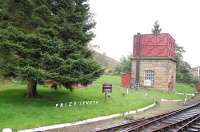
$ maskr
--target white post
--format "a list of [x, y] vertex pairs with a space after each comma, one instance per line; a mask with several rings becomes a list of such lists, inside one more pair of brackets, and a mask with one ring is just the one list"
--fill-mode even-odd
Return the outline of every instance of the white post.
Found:
[[130, 88], [126, 88], [127, 95], [128, 95], [129, 89]]
[[187, 100], [187, 94], [184, 101], [184, 106], [186, 104]]

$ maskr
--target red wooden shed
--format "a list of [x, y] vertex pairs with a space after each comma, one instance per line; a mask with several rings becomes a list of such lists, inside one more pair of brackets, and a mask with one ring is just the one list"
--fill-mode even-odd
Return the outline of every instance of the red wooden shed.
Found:
[[131, 86], [131, 73], [129, 72], [127, 73], [122, 74], [121, 79], [121, 83], [122, 87], [126, 88], [130, 88]]
[[196, 84], [196, 88], [199, 93], [200, 93], [200, 82]]

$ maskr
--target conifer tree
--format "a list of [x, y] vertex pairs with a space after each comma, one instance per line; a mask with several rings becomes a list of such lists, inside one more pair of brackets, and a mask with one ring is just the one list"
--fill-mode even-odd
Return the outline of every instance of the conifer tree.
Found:
[[155, 21], [152, 29], [152, 33], [155, 35], [160, 34], [160, 33], [162, 30], [160, 27], [159, 22], [157, 21]]
[[88, 44], [94, 36], [90, 29], [94, 27], [95, 24], [89, 11], [89, 5], [87, 0], [0, 0], [0, 68], [1, 72], [8, 76], [15, 76], [27, 81], [27, 97], [33, 97], [37, 96], [37, 83], [39, 80], [52, 79], [58, 82], [67, 88], [69, 88], [75, 83], [79, 83], [86, 85], [90, 83], [99, 77], [103, 71], [99, 65], [94, 60], [91, 52], [88, 47]]

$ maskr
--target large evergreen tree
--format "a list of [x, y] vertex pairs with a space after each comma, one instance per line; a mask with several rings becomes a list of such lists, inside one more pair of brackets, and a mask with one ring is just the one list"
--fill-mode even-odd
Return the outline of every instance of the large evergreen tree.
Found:
[[5, 75], [19, 77], [27, 81], [28, 92], [27, 93], [28, 97], [32, 97], [37, 96], [37, 83], [39, 80], [50, 79], [57, 81], [68, 88], [75, 83], [87, 84], [90, 83], [96, 79], [102, 74], [102, 70], [98, 64], [93, 60], [92, 53], [88, 48], [88, 44], [94, 35], [90, 30], [95, 24], [91, 18], [91, 14], [89, 12], [89, 6], [87, 0], [0, 0], [0, 66], [1, 72]]

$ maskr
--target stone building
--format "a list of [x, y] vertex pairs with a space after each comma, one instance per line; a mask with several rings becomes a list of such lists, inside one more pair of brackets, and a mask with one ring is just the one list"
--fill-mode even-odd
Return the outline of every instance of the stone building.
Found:
[[157, 35], [151, 34], [144, 34], [140, 35], [140, 34], [134, 36], [133, 56], [132, 61], [132, 77], [134, 81], [134, 86], [150, 87], [166, 91], [171, 91], [175, 90], [176, 78], [176, 48], [175, 41], [171, 36], [170, 34], [166, 33], [162, 33]]

